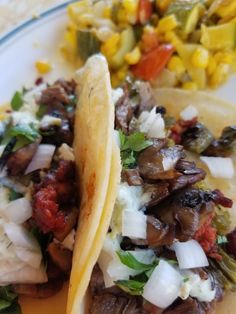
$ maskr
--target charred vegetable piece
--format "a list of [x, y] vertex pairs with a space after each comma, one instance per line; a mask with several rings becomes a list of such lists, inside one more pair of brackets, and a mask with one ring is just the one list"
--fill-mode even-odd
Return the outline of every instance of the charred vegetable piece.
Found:
[[227, 241], [228, 241], [226, 245], [226, 249], [227, 253], [231, 254], [236, 260], [236, 227], [234, 230], [227, 235]]
[[209, 156], [222, 157], [227, 157], [229, 156], [235, 151], [236, 147], [236, 126], [231, 126], [224, 128], [221, 136], [219, 139], [215, 140], [210, 144], [204, 152], [203, 150], [203, 155]]
[[3, 151], [3, 152], [0, 158], [0, 169], [4, 169], [3, 168], [5, 165], [15, 145], [17, 140], [16, 137], [13, 137], [10, 141], [6, 146]]
[[[226, 284], [225, 288], [227, 288], [231, 290], [235, 290], [236, 286], [236, 262], [234, 258], [233, 258], [229, 255], [221, 248], [219, 246], [219, 253], [222, 257], [222, 260], [213, 262], [216, 263], [216, 269], [215, 267], [216, 272], [216, 276], [220, 271], [223, 275], [224, 276], [223, 278], [222, 275], [218, 275], [220, 278], [224, 279], [224, 277], [226, 278], [225, 283]], [[228, 282], [229, 280], [229, 284]]]
[[80, 58], [84, 61], [85, 61], [91, 56], [94, 54], [98, 53], [100, 50], [100, 42], [92, 31], [83, 30], [79, 30], [77, 34], [77, 43], [78, 51]]
[[216, 229], [217, 229], [217, 233], [223, 235], [227, 234], [230, 224], [230, 216], [229, 211], [222, 208], [218, 206], [215, 209], [215, 214], [216, 214], [213, 220], [213, 224]]
[[69, 250], [65, 248], [64, 249], [60, 243], [51, 242], [48, 247], [47, 250], [52, 260], [62, 271], [66, 273], [70, 271], [72, 263], [72, 252]]
[[186, 149], [196, 153], [201, 154], [211, 143], [214, 139], [213, 135], [212, 134], [203, 124], [199, 123], [198, 122], [195, 126], [188, 128], [186, 132], [183, 133], [182, 138], [182, 143], [181, 143]]
[[[61, 290], [64, 280], [60, 278], [54, 280], [50, 280], [46, 283], [40, 284], [17, 284], [13, 286], [15, 293], [22, 295], [26, 295], [35, 298], [46, 298], [50, 297], [54, 295]], [[8, 312], [11, 313], [13, 312]]]

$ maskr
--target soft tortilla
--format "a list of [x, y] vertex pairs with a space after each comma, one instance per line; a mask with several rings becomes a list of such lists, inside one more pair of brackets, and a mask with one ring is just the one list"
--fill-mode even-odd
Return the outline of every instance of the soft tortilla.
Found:
[[[236, 105], [230, 104], [209, 95], [203, 92], [196, 92], [167, 88], [164, 88], [155, 90], [155, 95], [158, 105], [163, 105], [167, 110], [168, 115], [178, 118], [181, 111], [190, 104], [196, 107], [199, 113], [199, 121], [206, 125], [211, 130], [215, 136], [219, 136], [225, 126], [236, 125]], [[236, 226], [236, 174], [232, 180], [212, 178], [207, 168], [194, 155], [190, 155], [189, 158], [194, 160], [203, 168], [207, 171], [206, 184], [213, 189], [218, 188], [227, 196], [234, 200], [233, 208], [230, 210], [232, 219], [232, 228]], [[235, 314], [236, 310], [236, 293], [227, 293], [222, 302], [217, 303], [216, 310], [216, 314]], [[233, 155], [235, 172], [236, 172], [236, 154]]]
[[114, 107], [112, 100], [109, 70], [105, 58], [100, 55], [96, 55], [89, 59], [83, 69], [79, 71], [78, 75], [79, 93], [79, 104], [76, 112], [74, 148], [80, 185], [80, 195], [82, 195], [78, 230], [76, 236], [68, 300], [67, 313], [76, 314], [80, 313], [81, 301], [86, 291], [89, 281], [91, 275], [92, 267], [95, 264], [102, 246], [103, 240], [107, 231], [112, 212], [111, 210], [107, 211], [106, 208], [113, 208], [114, 206], [116, 191], [120, 178], [119, 153], [115, 145], [112, 145], [112, 137], [114, 126]]

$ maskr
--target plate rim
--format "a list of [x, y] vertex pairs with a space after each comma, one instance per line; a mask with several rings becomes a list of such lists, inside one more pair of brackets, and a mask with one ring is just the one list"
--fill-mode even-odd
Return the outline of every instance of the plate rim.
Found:
[[76, 2], [76, 0], [68, 0], [58, 5], [55, 5], [43, 11], [36, 17], [32, 17], [24, 20], [18, 24], [14, 27], [0, 35], [0, 46], [2, 49], [2, 46], [8, 43], [13, 38], [21, 32], [45, 18], [47, 18], [56, 13], [64, 9], [71, 3]]

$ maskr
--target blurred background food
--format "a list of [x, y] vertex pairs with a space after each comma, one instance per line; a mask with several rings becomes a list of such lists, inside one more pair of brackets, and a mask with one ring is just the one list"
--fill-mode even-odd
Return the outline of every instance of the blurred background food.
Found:
[[68, 9], [69, 21], [64, 37], [64, 43], [62, 49], [64, 56], [71, 62], [81, 65], [92, 54], [100, 52], [106, 56], [112, 73], [112, 86], [118, 86], [124, 79], [128, 73], [137, 78], [151, 81], [154, 86], [174, 86], [193, 90], [211, 88], [215, 88], [224, 83], [236, 68], [236, 0], [158, 0], [154, 1], [148, 0], [103, 0], [97, 1], [83, 0], [69, 5]]

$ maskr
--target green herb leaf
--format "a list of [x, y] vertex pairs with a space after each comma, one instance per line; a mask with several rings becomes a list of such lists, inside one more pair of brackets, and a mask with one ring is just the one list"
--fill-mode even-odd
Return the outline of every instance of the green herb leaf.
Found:
[[40, 106], [39, 104], [38, 112], [37, 110], [36, 116], [39, 120], [40, 119], [46, 114], [48, 107], [49, 106], [41, 104]]
[[9, 286], [2, 286], [4, 287], [0, 287], [0, 299], [3, 299], [8, 301], [12, 301], [16, 299], [17, 295], [13, 292], [11, 291], [11, 287]]
[[16, 302], [14, 302], [8, 307], [4, 309], [0, 310], [0, 314], [22, 314], [22, 312], [19, 304], [17, 303], [19, 302], [14, 301]]
[[144, 133], [138, 132], [136, 132], [128, 136], [126, 136], [120, 129], [119, 131], [120, 144], [121, 156], [122, 164], [124, 168], [130, 168], [135, 166], [136, 162], [136, 157], [137, 153], [150, 146], [153, 142], [146, 140]]
[[9, 134], [12, 136], [22, 136], [29, 140], [29, 141], [33, 142], [39, 137], [39, 133], [38, 132], [33, 125], [29, 125], [23, 124], [25, 125], [21, 124], [23, 125], [17, 125], [13, 127], [9, 130]]
[[114, 283], [124, 291], [132, 295], [142, 295], [144, 286], [145, 286], [145, 282], [141, 282], [133, 280], [119, 280]]
[[149, 271], [149, 270], [154, 268], [158, 265], [155, 263], [150, 264], [146, 264], [139, 262], [130, 252], [121, 250], [117, 252], [117, 254], [121, 262], [128, 267], [132, 269], [137, 270], [141, 272]]
[[21, 92], [17, 91], [16, 92], [13, 97], [11, 101], [11, 106], [13, 110], [18, 111], [23, 105], [23, 96]]
[[10, 189], [9, 192], [9, 201], [13, 201], [19, 198], [23, 197], [23, 194], [15, 191], [12, 189]]
[[126, 136], [125, 141], [123, 147], [121, 144], [121, 151], [129, 149], [135, 152], [139, 152], [152, 145], [152, 142], [145, 139], [145, 134], [140, 132], [136, 132], [128, 136]]
[[217, 244], [222, 245], [220, 244], [224, 244], [228, 242], [227, 237], [223, 235], [218, 235], [217, 238]]
[[188, 282], [189, 280], [188, 276], [187, 278], [186, 276], [183, 280], [183, 282]]

